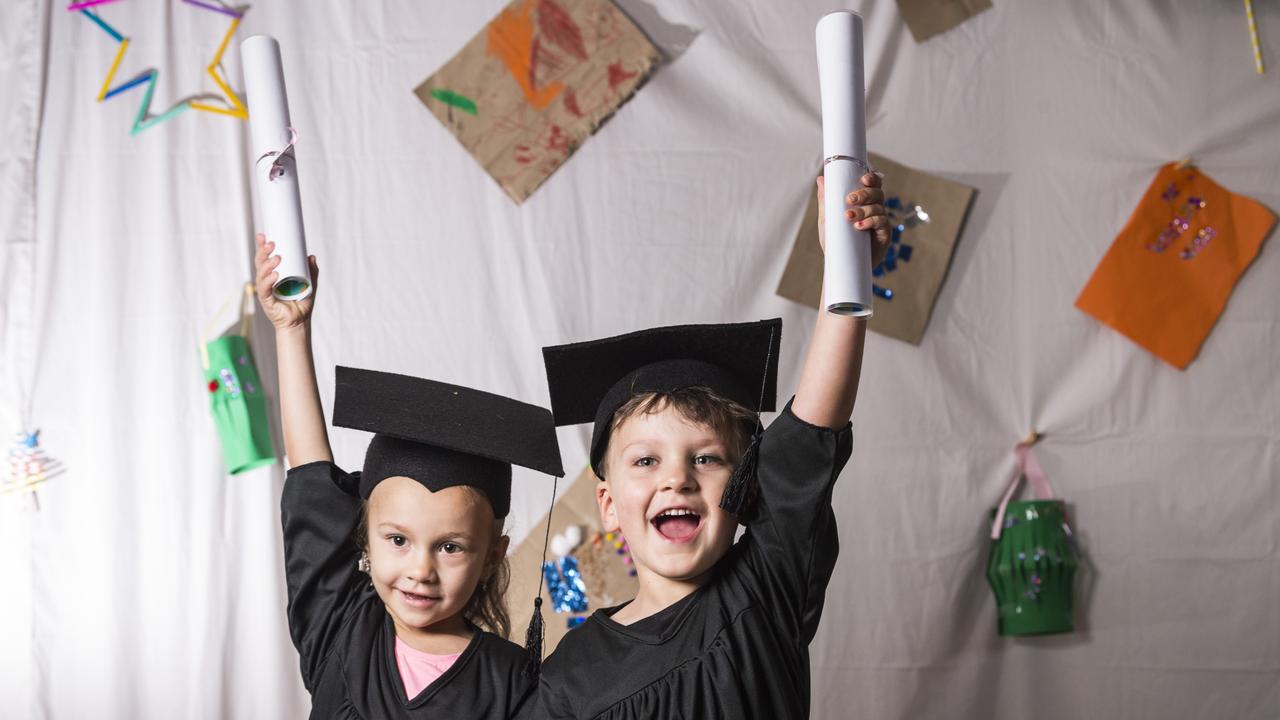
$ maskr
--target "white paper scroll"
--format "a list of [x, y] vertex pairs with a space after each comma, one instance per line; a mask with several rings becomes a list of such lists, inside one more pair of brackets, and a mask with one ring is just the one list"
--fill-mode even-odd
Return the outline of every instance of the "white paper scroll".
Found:
[[251, 133], [251, 162], [266, 238], [275, 244], [274, 254], [282, 258], [277, 270], [279, 277], [272, 291], [276, 298], [286, 300], [302, 300], [312, 293], [302, 214], [291, 123], [278, 42], [270, 36], [256, 35], [244, 40], [240, 46]]
[[868, 317], [872, 315], [871, 241], [869, 232], [856, 230], [845, 216], [847, 195], [861, 186], [860, 177], [870, 171], [866, 161], [865, 106], [862, 18], [853, 12], [832, 12], [822, 18], [815, 27], [823, 123], [825, 264], [824, 269], [824, 304], [828, 311], [836, 314]]

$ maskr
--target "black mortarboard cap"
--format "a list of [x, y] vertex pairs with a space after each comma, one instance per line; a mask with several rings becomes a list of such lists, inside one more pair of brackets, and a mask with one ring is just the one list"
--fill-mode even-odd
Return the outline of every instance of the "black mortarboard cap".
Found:
[[674, 391], [685, 387], [704, 386], [752, 411], [773, 411], [776, 405], [778, 356], [781, 332], [781, 318], [747, 323], [673, 326], [649, 329], [604, 339], [543, 348], [554, 418], [557, 426], [594, 422], [590, 460], [598, 476], [600, 463], [606, 449], [614, 412], [636, 394]]
[[391, 373], [338, 366], [337, 370], [333, 425], [376, 433], [366, 452], [359, 494], [366, 499], [379, 481], [402, 475], [416, 480], [433, 492], [452, 486], [470, 486], [486, 494], [498, 519], [506, 516], [510, 506], [511, 465], [518, 465], [559, 477], [563, 472], [552, 416], [549, 410], [498, 395], [456, 385]]

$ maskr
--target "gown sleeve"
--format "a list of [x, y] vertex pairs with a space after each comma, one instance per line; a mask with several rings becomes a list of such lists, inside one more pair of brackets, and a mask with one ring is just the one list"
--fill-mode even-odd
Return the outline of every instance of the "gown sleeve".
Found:
[[759, 450], [757, 512], [746, 528], [744, 561], [751, 575], [752, 585], [785, 626], [806, 645], [813, 639], [821, 616], [826, 589], [839, 550], [837, 528], [830, 498], [836, 479], [852, 453], [851, 425], [838, 430], [808, 424], [795, 416], [789, 403], [763, 434]]
[[308, 691], [314, 691], [314, 681], [336, 644], [335, 637], [369, 591], [367, 577], [357, 569], [359, 551], [352, 538], [360, 516], [358, 489], [359, 473], [347, 474], [330, 462], [320, 461], [292, 468], [287, 475], [281, 501], [284, 553], [288, 598], [287, 614], [291, 638], [300, 656], [302, 678]]
[[561, 692], [544, 678], [537, 682], [526, 696], [514, 716], [514, 720], [574, 720], [576, 715], [573, 709]]

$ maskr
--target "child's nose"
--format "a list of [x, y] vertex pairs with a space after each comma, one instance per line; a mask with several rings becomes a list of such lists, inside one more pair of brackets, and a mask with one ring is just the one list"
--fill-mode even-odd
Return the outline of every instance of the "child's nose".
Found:
[[434, 583], [436, 579], [436, 571], [433, 552], [425, 551], [415, 555], [408, 573], [410, 579], [422, 583]]
[[694, 474], [688, 467], [682, 465], [673, 468], [665, 477], [664, 485], [664, 489], [668, 489], [678, 491], [692, 488], [696, 488], [696, 482]]

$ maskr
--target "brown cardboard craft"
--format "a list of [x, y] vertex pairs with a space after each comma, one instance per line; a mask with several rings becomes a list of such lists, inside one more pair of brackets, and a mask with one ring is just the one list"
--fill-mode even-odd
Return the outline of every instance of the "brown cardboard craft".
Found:
[[[899, 260], [896, 269], [872, 280], [875, 284], [892, 291], [893, 299], [875, 298], [873, 315], [867, 328], [884, 335], [918, 345], [921, 341], [939, 291], [946, 275], [954, 249], [975, 191], [970, 187], [904, 166], [871, 152], [868, 159], [873, 167], [884, 173], [886, 194], [908, 205], [919, 205], [928, 213], [929, 221], [909, 227], [902, 234], [902, 242], [911, 247], [910, 261]], [[812, 193], [777, 291], [778, 295], [815, 308], [819, 307], [825, 260], [817, 242], [817, 194]]]
[[516, 203], [526, 200], [606, 118], [613, 114], [647, 78], [662, 56], [643, 33], [608, 0], [514, 0], [481, 30], [461, 51], [414, 90], [416, 94]]
[[[544, 656], [554, 650], [560, 640], [569, 630], [569, 619], [586, 617], [598, 609], [620, 604], [633, 598], [638, 588], [637, 579], [629, 574], [630, 566], [624, 563], [613, 544], [602, 538], [596, 494], [599, 481], [588, 467], [561, 495], [554, 505], [550, 515], [551, 535], [561, 534], [568, 526], [582, 527], [584, 541], [572, 554], [576, 557], [586, 586], [589, 606], [584, 613], [555, 613], [545, 585], [541, 592], [544, 623]], [[543, 546], [548, 517], [544, 516], [510, 556], [511, 578], [507, 599], [513, 641], [522, 645], [533, 608], [533, 598], [537, 595], [543, 559]]]
[[947, 31], [992, 6], [991, 0], [897, 0], [900, 11], [914, 39], [919, 43], [933, 36]]

